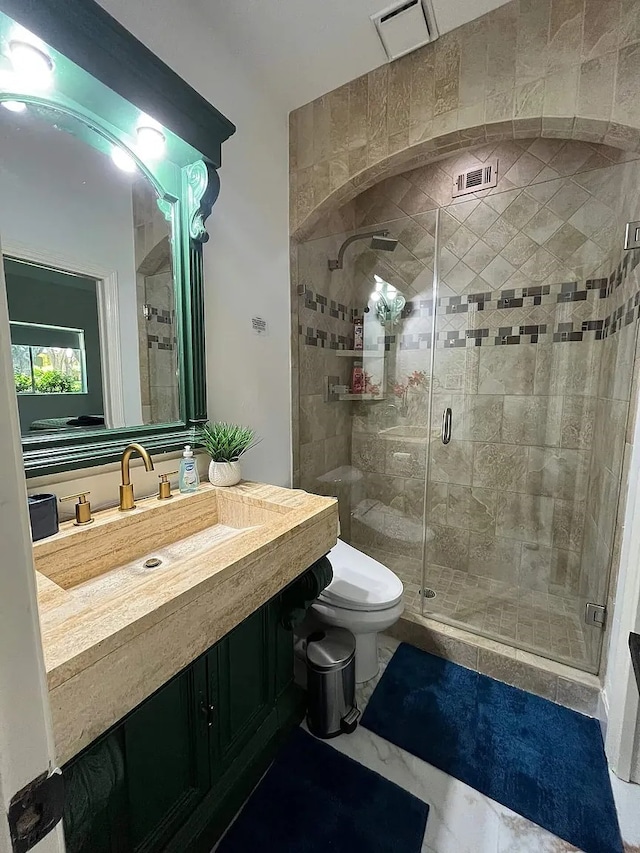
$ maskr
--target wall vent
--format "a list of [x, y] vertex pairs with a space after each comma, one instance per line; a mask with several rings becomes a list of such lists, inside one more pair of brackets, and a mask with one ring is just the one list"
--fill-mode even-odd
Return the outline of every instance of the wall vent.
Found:
[[371, 16], [388, 58], [391, 61], [403, 56], [436, 39], [438, 35], [430, 0], [404, 0], [405, 2], [397, 3]]
[[459, 174], [454, 181], [453, 194], [453, 198], [486, 189], [496, 187], [498, 174], [498, 160], [496, 159], [485, 163], [482, 167], [472, 168], [467, 170]]

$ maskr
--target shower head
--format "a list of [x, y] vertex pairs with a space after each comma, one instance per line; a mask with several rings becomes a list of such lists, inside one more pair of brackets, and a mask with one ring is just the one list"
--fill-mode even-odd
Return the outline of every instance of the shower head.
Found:
[[371, 238], [371, 248], [386, 251], [392, 251], [397, 247], [398, 240], [389, 237], [389, 230], [379, 230], [375, 231], [370, 231], [360, 234], [350, 236], [343, 242], [339, 249], [337, 258], [328, 260], [328, 266], [331, 271], [342, 269], [345, 250], [354, 241]]
[[380, 232], [379, 234], [373, 235], [370, 244], [371, 249], [386, 251], [390, 252], [394, 251], [398, 243], [397, 239], [387, 236]]

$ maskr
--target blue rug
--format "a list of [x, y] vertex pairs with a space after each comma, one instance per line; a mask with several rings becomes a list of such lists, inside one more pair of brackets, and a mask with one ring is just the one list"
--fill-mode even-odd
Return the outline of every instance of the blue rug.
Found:
[[252, 851], [272, 851], [276, 853], [404, 853], [419, 853], [422, 845], [429, 807], [411, 794], [297, 728], [219, 845], [218, 853], [248, 853]]
[[440, 769], [588, 853], [622, 853], [622, 845], [598, 721], [402, 643], [397, 650], [375, 690], [364, 713], [362, 725], [401, 748]]

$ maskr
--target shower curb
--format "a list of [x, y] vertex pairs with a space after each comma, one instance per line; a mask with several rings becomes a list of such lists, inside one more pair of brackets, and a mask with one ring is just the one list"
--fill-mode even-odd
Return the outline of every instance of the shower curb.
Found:
[[390, 636], [433, 654], [592, 717], [598, 718], [601, 684], [598, 677], [536, 655], [475, 635], [471, 633], [410, 612], [405, 611], [399, 621], [385, 632]]

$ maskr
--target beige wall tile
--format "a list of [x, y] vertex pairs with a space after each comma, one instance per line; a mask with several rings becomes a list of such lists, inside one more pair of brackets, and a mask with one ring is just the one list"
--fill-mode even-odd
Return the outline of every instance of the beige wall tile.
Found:
[[535, 345], [522, 345], [516, 346], [494, 347], [481, 348], [480, 357], [478, 393], [485, 394], [532, 395], [534, 387], [535, 367]]
[[521, 542], [512, 539], [498, 538], [490, 533], [482, 534], [471, 532], [469, 542], [469, 572], [475, 575], [515, 583], [520, 563], [521, 547]]
[[611, 108], [613, 101], [617, 56], [615, 51], [584, 62], [580, 68], [578, 99], [577, 112], [580, 117], [605, 119], [611, 117]]
[[461, 28], [459, 35], [460, 52], [459, 69], [459, 107], [467, 107], [483, 102], [486, 91], [487, 57], [487, 23], [486, 18], [481, 18], [468, 27]]
[[[576, 115], [579, 73], [580, 66], [574, 65], [551, 73], [545, 78], [545, 89], [543, 107], [543, 116], [554, 117], [567, 117]], [[566, 125], [560, 125], [557, 132], [562, 137], [568, 136]], [[548, 124], [550, 131], [553, 125]], [[543, 120], [543, 132], [545, 126]]]
[[469, 531], [452, 527], [443, 527], [429, 523], [427, 531], [427, 560], [432, 564], [462, 571], [467, 571], [469, 560]]
[[368, 75], [364, 75], [348, 83], [349, 110], [348, 119], [348, 145], [350, 150], [358, 149], [366, 145], [368, 141], [367, 128], [367, 118], [369, 93], [368, 88], [369, 80]]
[[584, 495], [588, 484], [590, 455], [588, 451], [584, 450], [567, 449], [546, 447], [530, 447], [529, 452], [526, 488], [531, 494], [545, 495], [563, 500], [573, 500], [578, 495]]
[[562, 397], [506, 396], [504, 400], [504, 411], [501, 435], [502, 441], [509, 444], [536, 445], [540, 447], [547, 446], [554, 447], [560, 445], [560, 437], [562, 414]]
[[454, 485], [448, 485], [447, 517], [449, 525], [483, 533], [494, 530], [496, 519], [497, 492], [486, 489], [473, 489], [469, 487]]
[[490, 444], [474, 444], [473, 473], [472, 483], [474, 487], [499, 489], [505, 491], [514, 491], [523, 487], [527, 469], [528, 451], [526, 447], [494, 443]]
[[563, 397], [561, 444], [564, 447], [586, 450], [591, 447], [593, 421], [595, 414], [595, 400], [591, 397], [582, 396], [578, 397]]
[[633, 44], [623, 48], [620, 52], [618, 60], [614, 104], [612, 117], [614, 121], [624, 124], [628, 124], [637, 127], [640, 122], [640, 108], [637, 95], [638, 79], [640, 79], [640, 44]]
[[554, 504], [553, 523], [553, 534], [552, 539], [554, 547], [561, 549], [579, 552], [582, 547], [582, 540], [584, 527], [585, 509], [585, 500], [571, 501], [556, 500]]
[[519, 9], [516, 60], [516, 84], [520, 86], [536, 81], [545, 75], [547, 68], [548, 40], [551, 0], [521, 0]]
[[610, 0], [604, 4], [601, 0], [585, 0], [585, 10], [583, 30], [582, 57], [587, 60], [597, 57], [617, 48], [620, 34], [620, 21], [621, 5], [620, 0]]
[[581, 58], [584, 0], [551, 0], [551, 7], [548, 52], [547, 57], [548, 69], [551, 73], [568, 66], [572, 66], [579, 62]]
[[498, 498], [496, 524], [496, 534], [500, 537], [545, 545], [550, 545], [552, 541], [553, 513], [553, 501], [550, 497], [512, 493], [501, 493]]
[[457, 484], [462, 485], [470, 485], [472, 481], [473, 459], [473, 444], [469, 441], [452, 440], [449, 444], [445, 445], [440, 441], [432, 441], [431, 450], [431, 458], [429, 476], [431, 481]]
[[523, 119], [537, 117], [542, 114], [544, 99], [544, 78], [534, 80], [517, 85], [514, 91], [513, 106], [513, 115], [514, 119]]
[[628, 45], [634, 44], [640, 41], [640, 12], [637, 4], [632, 0], [621, 0], [620, 7], [620, 46], [624, 47]]
[[490, 97], [500, 92], [513, 89], [515, 85], [516, 59], [516, 51], [518, 38], [517, 25], [517, 14], [518, 6], [514, 3], [509, 3], [500, 7], [487, 16], [487, 77], [486, 96]]

